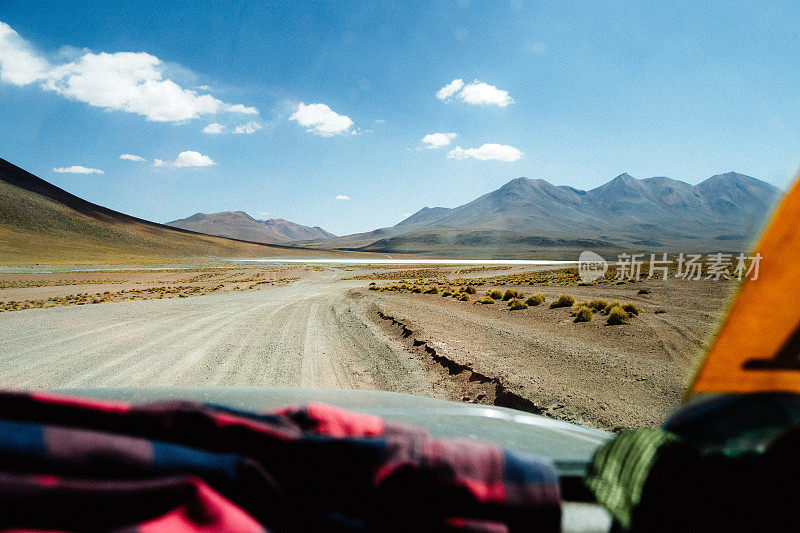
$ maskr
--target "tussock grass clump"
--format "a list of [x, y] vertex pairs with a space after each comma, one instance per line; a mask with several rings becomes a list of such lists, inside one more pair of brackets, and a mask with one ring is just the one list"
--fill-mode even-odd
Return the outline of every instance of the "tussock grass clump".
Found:
[[508, 304], [510, 311], [526, 309], [528, 306], [524, 302], [517, 298], [514, 298], [510, 300], [509, 299]]
[[416, 285], [411, 288], [411, 292], [414, 293], [422, 293], [422, 288]]
[[649, 289], [643, 288], [636, 293], [640, 295], [650, 294], [651, 292]]
[[636, 304], [632, 302], [628, 302], [622, 306], [622, 309], [627, 313], [632, 316], [637, 316], [639, 315], [641, 311]]
[[508, 301], [512, 299], [519, 299], [523, 297], [522, 293], [516, 290], [512, 289], [507, 289], [503, 295], [503, 298], [502, 296], [503, 301]]
[[368, 287], [369, 290], [373, 290], [373, 291], [381, 289], [377, 286], [378, 285], [372, 284]]
[[595, 299], [588, 302], [587, 306], [594, 310], [594, 311], [601, 312], [607, 307], [609, 306], [609, 302], [605, 300], [601, 299]]
[[607, 323], [609, 325], [620, 325], [629, 323], [630, 318], [623, 308], [618, 306], [613, 306], [615, 307], [611, 308], [608, 314]]
[[575, 299], [573, 296], [566, 294], [561, 294], [557, 300], [551, 302], [550, 306], [551, 310], [553, 308], [570, 307], [575, 304]]
[[666, 313], [666, 310], [662, 308], [657, 308], [659, 309], [654, 310], [654, 314], [661, 314]]
[[575, 316], [581, 308], [585, 307], [589, 307], [588, 302], [584, 301], [576, 301], [576, 302], [572, 307], [571, 312], [571, 316]]
[[438, 294], [439, 292], [439, 290], [437, 286], [433, 286], [426, 288], [424, 291], [425, 294]]
[[545, 295], [542, 293], [538, 293], [529, 297], [525, 302], [528, 306], [536, 306], [540, 305], [544, 303], [546, 299]]
[[482, 304], [492, 304], [496, 301], [494, 299], [488, 296], [486, 296], [481, 299], [477, 301], [477, 303]]
[[622, 304], [618, 301], [614, 301], [606, 305], [602, 310], [603, 315], [608, 315], [613, 308], [616, 307], [622, 308]]
[[444, 297], [448, 297], [454, 294], [453, 293], [453, 292], [448, 289], [446, 289], [442, 292], [441, 296]]
[[470, 300], [470, 296], [466, 292], [462, 292], [457, 295], [457, 299], [460, 301], [468, 301]]
[[469, 285], [464, 288], [463, 292], [473, 295], [477, 293], [477, 290], [474, 286], [470, 285]]
[[499, 300], [503, 298], [503, 293], [501, 290], [497, 289], [492, 289], [488, 291], [487, 292], [487, 296], [495, 300]]
[[594, 312], [590, 307], [584, 305], [579, 308], [575, 314], [574, 322], [588, 322], [592, 320]]

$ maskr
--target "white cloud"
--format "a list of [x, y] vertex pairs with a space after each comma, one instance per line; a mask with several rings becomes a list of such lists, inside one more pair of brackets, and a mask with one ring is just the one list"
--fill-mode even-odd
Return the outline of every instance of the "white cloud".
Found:
[[495, 105], [501, 107], [505, 107], [513, 102], [507, 91], [499, 89], [492, 85], [476, 80], [471, 83], [465, 85], [462, 79], [455, 79], [440, 89], [436, 94], [437, 98], [444, 101], [455, 95], [461, 100], [474, 105]]
[[501, 107], [505, 107], [513, 102], [507, 91], [499, 89], [496, 87], [477, 80], [465, 86], [458, 95], [460, 99], [468, 103], [478, 105], [495, 105]]
[[456, 93], [461, 90], [464, 84], [462, 79], [455, 79], [443, 87], [436, 93], [437, 98], [441, 100], [446, 100]]
[[264, 127], [259, 123], [254, 121], [250, 121], [246, 123], [239, 125], [234, 128], [234, 134], [252, 134]]
[[78, 165], [67, 167], [61, 167], [53, 168], [52, 171], [56, 173], [86, 174], [102, 174], [105, 172], [98, 169], [85, 167]]
[[159, 159], [154, 159], [154, 166], [158, 167], [167, 166], [175, 167], [179, 168], [184, 167], [204, 167], [216, 164], [211, 158], [198, 152], [189, 150], [181, 152], [174, 161], [166, 161]]
[[254, 107], [248, 107], [241, 104], [236, 104], [234, 105], [226, 105], [225, 109], [230, 112], [237, 113], [254, 115], [259, 113], [258, 109]]
[[202, 131], [202, 133], [207, 134], [219, 134], [223, 133], [224, 129], [224, 125], [217, 123], [211, 123], [206, 126]]
[[454, 133], [438, 133], [426, 134], [420, 141], [425, 144], [427, 149], [437, 149], [449, 145], [453, 139], [458, 136]]
[[485, 161], [492, 160], [510, 162], [519, 160], [524, 155], [522, 151], [511, 146], [491, 143], [484, 144], [478, 148], [472, 148], [464, 149], [458, 146], [449, 152], [447, 157], [454, 159], [464, 159], [473, 158], [477, 160]]
[[0, 80], [19, 86], [25, 85], [44, 78], [44, 74], [48, 66], [47, 61], [38, 56], [29, 44], [14, 30], [6, 24], [0, 21]]
[[140, 156], [132, 154], [125, 153], [120, 155], [120, 159], [125, 160], [140, 162], [146, 161], [146, 159]]
[[142, 52], [95, 53], [79, 52], [73, 61], [53, 65], [44, 57], [34, 51], [33, 47], [8, 25], [0, 21], [0, 80], [18, 86], [40, 82], [42, 89], [55, 92], [67, 98], [105, 109], [125, 111], [145, 116], [148, 120], [160, 122], [181, 122], [226, 111], [247, 114], [258, 114], [257, 109], [239, 104], [231, 105], [221, 101], [208, 94], [200, 94], [194, 90], [186, 89], [164, 76], [167, 65], [155, 56]]
[[337, 200], [350, 200], [350, 197], [349, 197], [345, 195], [338, 195], [334, 198]]
[[323, 136], [327, 137], [346, 132], [353, 125], [353, 121], [347, 116], [339, 114], [330, 109], [327, 105], [320, 103], [307, 105], [301, 102], [289, 119], [297, 122], [302, 126], [308, 128], [307, 131]]

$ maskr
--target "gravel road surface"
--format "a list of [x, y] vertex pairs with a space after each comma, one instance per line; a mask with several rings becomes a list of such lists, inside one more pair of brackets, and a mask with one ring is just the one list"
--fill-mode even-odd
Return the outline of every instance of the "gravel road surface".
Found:
[[359, 282], [338, 282], [334, 273], [320, 272], [297, 283], [255, 292], [232, 292], [174, 299], [121, 302], [27, 310], [0, 314], [0, 385], [33, 388], [156, 385], [246, 385], [301, 386], [378, 389], [431, 394], [427, 369], [407, 352], [401, 343], [384, 334], [378, 325], [366, 317], [365, 303], [348, 295], [349, 288]]

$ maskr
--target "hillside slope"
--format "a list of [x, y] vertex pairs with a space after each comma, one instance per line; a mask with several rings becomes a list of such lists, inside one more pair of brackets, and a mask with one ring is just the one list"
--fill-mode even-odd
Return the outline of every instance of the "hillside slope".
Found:
[[52, 263], [135, 263], [184, 258], [260, 257], [302, 255], [314, 255], [309, 250], [270, 246], [205, 235], [169, 227], [120, 213], [81, 199], [0, 158], [0, 264]]
[[241, 210], [215, 213], [197, 213], [189, 217], [165, 223], [169, 226], [208, 234], [249, 241], [270, 244], [285, 244], [295, 241], [326, 239], [335, 236], [316, 226], [312, 227], [301, 225], [282, 219], [257, 220]]

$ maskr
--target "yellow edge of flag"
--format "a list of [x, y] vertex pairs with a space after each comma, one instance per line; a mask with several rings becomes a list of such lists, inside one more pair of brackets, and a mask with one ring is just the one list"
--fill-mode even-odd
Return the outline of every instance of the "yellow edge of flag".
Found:
[[758, 277], [746, 279], [739, 289], [686, 394], [686, 400], [693, 394], [712, 393], [800, 392], [800, 175], [792, 187], [780, 202], [752, 254], [761, 256]]

